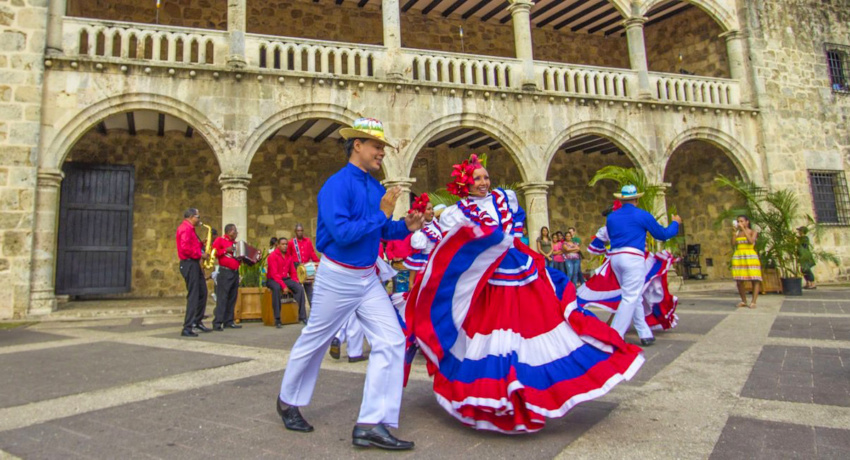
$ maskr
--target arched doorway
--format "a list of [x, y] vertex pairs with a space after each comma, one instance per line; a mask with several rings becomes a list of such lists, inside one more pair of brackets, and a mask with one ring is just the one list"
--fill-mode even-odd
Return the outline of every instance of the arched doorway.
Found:
[[730, 190], [717, 187], [714, 180], [720, 174], [733, 179], [745, 177], [732, 160], [728, 153], [715, 144], [702, 140], [691, 139], [676, 147], [668, 161], [664, 175], [664, 181], [671, 184], [666, 193], [667, 210], [674, 210], [682, 216], [684, 241], [681, 251], [684, 255], [687, 251], [687, 246], [699, 245], [699, 256], [700, 270], [710, 279], [731, 279], [730, 262], [733, 249], [731, 245], [731, 222], [724, 222], [718, 227], [715, 222], [724, 210], [742, 205], [735, 193]]
[[[65, 173], [60, 196], [60, 217], [58, 225], [56, 292], [60, 295], [114, 294], [136, 297], [157, 297], [172, 296], [185, 290], [184, 282], [177, 269], [174, 234], [187, 207], [199, 208], [203, 220], [211, 225], [221, 221], [221, 190], [218, 181], [220, 170], [216, 157], [206, 140], [181, 118], [153, 110], [139, 109], [109, 115], [99, 121], [77, 140], [69, 150], [63, 164]], [[96, 268], [104, 261], [102, 253], [113, 251], [122, 244], [115, 236], [126, 230], [130, 239], [125, 241], [129, 279], [120, 279], [123, 275], [106, 270], [78, 269], [88, 263]], [[123, 203], [126, 216], [110, 215], [109, 210], [115, 210], [113, 189], [117, 195], [123, 190], [132, 190], [129, 201]], [[131, 179], [131, 188], [122, 182], [121, 175], [102, 173], [110, 171], [125, 171], [124, 176]], [[79, 225], [87, 225], [91, 231], [80, 230]]]

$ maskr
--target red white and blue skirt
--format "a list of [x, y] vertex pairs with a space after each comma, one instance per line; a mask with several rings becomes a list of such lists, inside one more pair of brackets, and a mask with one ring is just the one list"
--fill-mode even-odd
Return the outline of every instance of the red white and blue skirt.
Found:
[[[678, 298], [670, 293], [668, 283], [668, 272], [677, 259], [667, 250], [647, 255], [646, 260], [647, 273], [642, 293], [645, 316], [647, 323], [652, 329], [661, 330], [667, 330], [675, 327], [678, 322], [678, 317], [675, 312], [678, 304]], [[616, 311], [621, 300], [621, 291], [619, 283], [613, 270], [610, 266], [610, 258], [606, 260], [577, 292], [578, 304], [580, 308], [596, 307], [612, 313]]]
[[575, 405], [604, 395], [621, 381], [630, 379], [644, 362], [641, 348], [623, 341], [615, 331], [576, 303], [575, 289], [563, 274], [550, 276], [545, 267], [545, 260], [509, 233], [477, 226], [456, 226], [432, 253], [423, 276], [410, 293], [405, 312], [408, 335], [412, 334], [428, 361], [429, 370], [434, 377], [433, 388], [439, 404], [460, 421], [475, 428], [510, 433], [534, 432], [544, 427], [545, 419], [563, 416]]

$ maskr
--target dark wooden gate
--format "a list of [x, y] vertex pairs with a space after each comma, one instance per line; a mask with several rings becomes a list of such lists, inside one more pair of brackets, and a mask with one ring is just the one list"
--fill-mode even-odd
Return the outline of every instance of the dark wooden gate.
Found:
[[67, 163], [63, 169], [65, 174], [61, 187], [56, 279], [56, 293], [62, 295], [110, 294], [129, 292], [131, 287], [133, 221], [134, 171], [133, 165], [100, 165], [76, 163]]

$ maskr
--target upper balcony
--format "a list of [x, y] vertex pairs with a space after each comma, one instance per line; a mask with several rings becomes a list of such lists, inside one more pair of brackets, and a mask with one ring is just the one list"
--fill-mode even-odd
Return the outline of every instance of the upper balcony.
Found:
[[[664, 50], [669, 41], [657, 42], [671, 30], [650, 28], [671, 26], [670, 18], [677, 15], [695, 14], [690, 4], [677, 1], [667, 2], [648, 11], [638, 33], [649, 66], [635, 65], [634, 34], [628, 34], [621, 15], [612, 7], [571, 13], [569, 7], [587, 2], [544, 0], [531, 7], [529, 24], [535, 42], [553, 45], [533, 48], [534, 59], [527, 65], [522, 59], [505, 56], [504, 29], [494, 33], [500, 45], [486, 49], [490, 55], [455, 51], [443, 42], [454, 33], [451, 28], [438, 40], [430, 41], [402, 27], [401, 34], [413, 37], [398, 42], [401, 46], [349, 42], [253, 33], [250, 26], [238, 41], [245, 63], [237, 70], [265, 75], [311, 78], [388, 81], [426, 86], [498, 92], [533, 90], [540, 96], [649, 101], [720, 108], [736, 108], [742, 105], [742, 81], [729, 77], [735, 73], [733, 50], [716, 37], [709, 43], [685, 43], [681, 49]], [[117, 64], [136, 64], [226, 71], [234, 52], [233, 34], [225, 30], [207, 29], [65, 16], [62, 20], [62, 53], [65, 57]], [[596, 54], [576, 50], [560, 52], [551, 48], [561, 45], [545, 27], [571, 26], [571, 33], [586, 37], [588, 46], [597, 47]], [[487, 6], [473, 12], [473, 18], [505, 24], [512, 14], [484, 0]], [[718, 54], [686, 59], [684, 51], [701, 46]], [[473, 2], [456, 2], [464, 19], [474, 7]], [[470, 51], [481, 48], [486, 36], [469, 40]], [[556, 62], [580, 55], [581, 64]], [[446, 0], [438, 13], [444, 15], [453, 4]], [[461, 48], [466, 51], [463, 33], [463, 24], [459, 29]], [[401, 12], [409, 5], [416, 11], [416, 0], [408, 0]], [[422, 49], [430, 43], [444, 43], [433, 49]], [[490, 29], [482, 28], [474, 32], [483, 36]], [[678, 68], [678, 73], [656, 70]], [[362, 40], [377, 41], [372, 36]]]

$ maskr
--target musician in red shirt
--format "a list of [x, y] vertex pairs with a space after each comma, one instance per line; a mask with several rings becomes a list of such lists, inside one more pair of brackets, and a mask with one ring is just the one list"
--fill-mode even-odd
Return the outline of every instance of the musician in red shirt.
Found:
[[203, 256], [203, 244], [196, 234], [195, 229], [201, 222], [199, 211], [195, 208], [188, 208], [184, 213], [184, 220], [178, 227], [176, 233], [176, 244], [179, 261], [179, 270], [185, 281], [187, 288], [187, 306], [181, 335], [185, 337], [195, 337], [199, 335], [192, 330], [196, 328], [204, 332], [210, 332], [210, 329], [203, 325], [202, 320], [205, 313], [207, 294], [207, 289], [203, 272], [200, 265], [200, 261]]
[[[304, 236], [303, 224], [297, 223], [295, 227], [295, 238], [289, 241], [286, 252], [286, 254], [293, 262], [296, 269], [299, 264], [311, 262], [318, 264], [319, 259], [314, 249], [312, 241], [307, 237]], [[312, 280], [299, 280], [296, 273], [293, 279], [302, 283], [306, 292], [308, 301], [312, 304], [313, 288]]]
[[307, 319], [303, 287], [297, 280], [296, 268], [292, 260], [289, 256], [285, 255], [287, 247], [287, 239], [282, 237], [277, 242], [276, 248], [269, 256], [267, 260], [268, 266], [267, 285], [272, 291], [272, 304], [274, 309], [275, 321], [275, 326], [278, 328], [282, 327], [280, 320], [280, 303], [281, 293], [287, 289], [291, 291], [299, 309], [299, 321], [306, 323]]
[[225, 235], [216, 239], [213, 244], [219, 264], [219, 273], [216, 280], [216, 306], [214, 311], [213, 330], [222, 331], [226, 328], [238, 329], [243, 327], [234, 323], [234, 313], [238, 292], [240, 263], [234, 256], [235, 249], [234, 244], [238, 235], [236, 224], [227, 224], [224, 229]]

